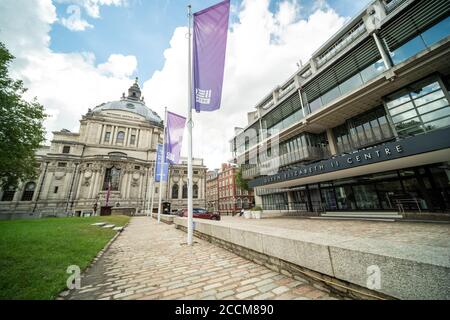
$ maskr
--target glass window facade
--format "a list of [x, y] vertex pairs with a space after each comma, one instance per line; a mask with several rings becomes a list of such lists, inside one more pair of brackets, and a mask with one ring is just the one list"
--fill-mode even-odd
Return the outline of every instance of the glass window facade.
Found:
[[[330, 156], [327, 138], [325, 133], [320, 134], [302, 133], [288, 140], [284, 141], [279, 144], [278, 154], [279, 158], [279, 165], [282, 167], [301, 162], [324, 159]], [[251, 159], [251, 163], [255, 163], [256, 159], [258, 164], [264, 163], [272, 160], [272, 151], [269, 147], [266, 152], [262, 152], [255, 158]]]
[[399, 137], [404, 137], [418, 134], [444, 127], [450, 126], [450, 110], [449, 101], [445, 93], [446, 89], [441, 86], [438, 78], [432, 77], [410, 86], [402, 90], [391, 95], [386, 98], [386, 105]]
[[424, 32], [421, 33], [390, 53], [391, 54], [391, 58], [394, 64], [398, 64], [402, 62], [424, 50], [450, 35], [450, 16], [441, 21]]
[[408, 211], [445, 212], [450, 214], [450, 161], [431, 165], [392, 171], [325, 182], [318, 184], [296, 187], [303, 189], [299, 191], [291, 191], [291, 202], [288, 203], [288, 192], [261, 196], [264, 210], [303, 210], [308, 207], [310, 211], [397, 211], [401, 210]]
[[385, 67], [382, 60], [379, 60], [365, 68], [353, 75], [345, 81], [338, 83], [338, 85], [334, 87], [322, 95], [310, 102], [308, 102], [309, 109], [309, 113], [313, 113], [323, 106], [324, 106], [338, 98], [360, 87], [364, 84], [370, 81], [380, 74], [385, 71]]
[[366, 113], [361, 114], [346, 121], [346, 123], [333, 129], [334, 134], [338, 151], [338, 152], [343, 153], [370, 146], [393, 139], [394, 135], [390, 127], [383, 107], [378, 107]]

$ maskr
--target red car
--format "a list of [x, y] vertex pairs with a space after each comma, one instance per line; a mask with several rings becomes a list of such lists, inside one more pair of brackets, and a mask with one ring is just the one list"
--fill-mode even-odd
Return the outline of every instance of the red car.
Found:
[[[221, 220], [221, 218], [220, 214], [213, 212], [208, 212], [207, 210], [200, 208], [193, 208], [193, 217], [196, 218], [213, 220], [217, 220], [217, 221]], [[187, 217], [188, 213], [188, 210], [186, 209], [182, 209], [179, 215], [179, 216], [183, 217]]]

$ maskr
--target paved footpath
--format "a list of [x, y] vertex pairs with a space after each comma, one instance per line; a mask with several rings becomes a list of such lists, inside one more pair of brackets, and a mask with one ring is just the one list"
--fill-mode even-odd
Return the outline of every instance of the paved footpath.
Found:
[[186, 233], [176, 229], [173, 225], [159, 224], [154, 220], [146, 217], [134, 217], [128, 226], [103, 255], [83, 276], [81, 282], [82, 288], [71, 292], [65, 299], [181, 299], [207, 300], [272, 299], [334, 299], [325, 292], [321, 291], [301, 280], [297, 280], [278, 273], [240, 257], [233, 253], [202, 240], [195, 238], [195, 244], [191, 247], [186, 246]]

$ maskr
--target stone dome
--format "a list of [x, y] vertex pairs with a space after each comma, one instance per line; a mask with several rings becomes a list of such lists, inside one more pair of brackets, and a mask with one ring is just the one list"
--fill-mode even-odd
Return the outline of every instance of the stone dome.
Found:
[[94, 113], [99, 113], [103, 111], [110, 110], [118, 110], [130, 112], [143, 116], [147, 120], [161, 125], [162, 120], [158, 114], [145, 105], [144, 99], [141, 96], [141, 91], [138, 84], [138, 78], [133, 86], [129, 88], [128, 92], [128, 96], [123, 95], [121, 100], [104, 103], [96, 107], [91, 111]]

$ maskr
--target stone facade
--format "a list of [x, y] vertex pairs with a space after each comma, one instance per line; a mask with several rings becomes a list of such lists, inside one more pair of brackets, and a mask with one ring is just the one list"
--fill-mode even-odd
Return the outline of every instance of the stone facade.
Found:
[[218, 185], [218, 174], [219, 170], [215, 169], [207, 172], [206, 181], [206, 200], [208, 209], [211, 210], [218, 211], [219, 198]]
[[[169, 170], [169, 182], [164, 182], [161, 191], [157, 182], [152, 186], [157, 145], [162, 142], [163, 124], [160, 117], [145, 105], [137, 82], [129, 89], [128, 96], [123, 95], [121, 100], [102, 104], [89, 111], [81, 118], [79, 132], [75, 133], [65, 130], [54, 132], [51, 144], [37, 151], [37, 158], [40, 165], [38, 169], [38, 178], [34, 181], [24, 181], [14, 190], [0, 190], [0, 219], [10, 219], [24, 217], [59, 216], [93, 214], [123, 212], [142, 215], [150, 206], [151, 191], [154, 186], [154, 197], [153, 208], [156, 212], [160, 190], [164, 202], [170, 202], [172, 209], [180, 209], [187, 206], [187, 199], [183, 197], [181, 186], [177, 197], [172, 197], [172, 186], [178, 183], [185, 183], [187, 179], [187, 161], [182, 161], [180, 165], [171, 166]], [[205, 186], [206, 168], [201, 159], [194, 159], [194, 188], [198, 189], [197, 196], [194, 200], [194, 206], [205, 206]], [[110, 181], [111, 187], [109, 202], [105, 202]]]

